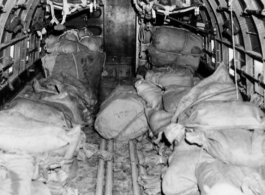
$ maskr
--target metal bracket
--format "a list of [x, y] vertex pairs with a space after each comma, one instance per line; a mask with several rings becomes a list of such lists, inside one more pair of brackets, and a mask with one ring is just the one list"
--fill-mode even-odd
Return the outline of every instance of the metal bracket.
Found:
[[265, 9], [260, 10], [256, 10], [248, 9], [247, 8], [242, 12], [244, 13], [242, 14], [253, 15], [261, 17], [265, 17]]

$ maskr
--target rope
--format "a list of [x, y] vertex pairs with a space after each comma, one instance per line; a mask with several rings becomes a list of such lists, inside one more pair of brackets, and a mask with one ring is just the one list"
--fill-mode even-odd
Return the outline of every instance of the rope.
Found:
[[125, 127], [121, 130], [115, 138], [116, 139], [120, 138], [120, 137], [128, 128], [129, 127], [140, 117], [143, 115], [144, 115], [145, 111], [145, 109], [144, 109], [136, 115]]
[[73, 52], [72, 54], [73, 58], [76, 69], [77, 79], [79, 79], [79, 75], [77, 62], [75, 57]]
[[[235, 76], [234, 77], [236, 89], [236, 96], [238, 100], [239, 98], [239, 92], [237, 80], [237, 65], [235, 61], [235, 49], [234, 34], [234, 25], [233, 14], [233, 10], [232, 3], [233, 5], [233, 0], [229, 0], [232, 2], [229, 2], [230, 6], [230, 14], [232, 29], [231, 27], [232, 35], [232, 41], [233, 57], [233, 61], [235, 73], [234, 72]], [[231, 64], [230, 67], [228, 68], [231, 68]]]

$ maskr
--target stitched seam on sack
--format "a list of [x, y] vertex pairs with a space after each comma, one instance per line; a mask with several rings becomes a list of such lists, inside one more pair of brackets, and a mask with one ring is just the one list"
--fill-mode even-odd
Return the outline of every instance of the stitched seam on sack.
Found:
[[134, 117], [122, 130], [114, 139], [118, 139], [122, 134], [123, 133], [128, 129], [128, 127], [132, 125], [133, 123], [134, 122], [145, 113], [145, 109], [144, 109]]
[[79, 79], [79, 75], [77, 62], [75, 57], [73, 52], [72, 54], [75, 65], [77, 77], [77, 79]]
[[153, 46], [149, 46], [152, 47], [156, 50], [162, 53], [171, 54], [182, 56], [185, 55], [190, 55], [196, 57], [200, 57], [203, 55], [201, 54], [196, 54], [185, 52], [187, 53], [181, 52], [183, 53], [179, 52], [175, 52], [165, 51], [157, 48], [152, 45]]

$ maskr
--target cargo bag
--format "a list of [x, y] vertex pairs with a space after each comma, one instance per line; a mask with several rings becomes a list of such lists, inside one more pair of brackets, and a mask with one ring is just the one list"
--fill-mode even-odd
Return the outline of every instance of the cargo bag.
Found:
[[172, 154], [169, 158], [169, 166], [165, 173], [163, 174], [162, 179], [162, 190], [165, 195], [187, 195], [198, 192], [197, 181], [195, 174], [195, 169], [198, 163], [203, 162], [212, 162], [213, 158], [197, 146], [187, 144], [184, 140], [179, 147], [178, 145]]
[[165, 111], [172, 113], [174, 113], [175, 112], [182, 97], [186, 95], [189, 91], [192, 88], [190, 87], [184, 87], [175, 85], [171, 85], [173, 86], [166, 87], [165, 92], [163, 95], [163, 104]]
[[79, 41], [78, 30], [72, 29], [70, 30], [68, 30], [63, 33], [63, 34], [58, 37], [58, 38], [62, 40], [66, 40], [77, 41], [77, 42]]
[[19, 97], [18, 97], [10, 103], [8, 107], [5, 110], [6, 114], [7, 113], [13, 114], [18, 113], [28, 118], [32, 119], [49, 124], [51, 124], [62, 127], [70, 127], [72, 126], [72, 122], [75, 122], [72, 116], [74, 115], [68, 115], [69, 112], [65, 112], [64, 113], [65, 109], [60, 109], [60, 105], [58, 106], [54, 106], [45, 101], [30, 99]]
[[226, 164], [219, 161], [215, 161], [210, 163], [204, 162], [199, 165], [196, 169], [196, 176], [198, 183], [199, 188], [201, 192], [201, 195], [214, 195], [218, 194], [222, 192], [221, 194], [246, 195], [246, 194], [251, 195], [265, 194], [265, 184], [261, 174], [255, 169], [247, 167], [240, 167]]
[[186, 138], [190, 143], [194, 143], [200, 145], [210, 154], [217, 159], [225, 163], [241, 166], [256, 167], [265, 165], [265, 154], [264, 150], [265, 142], [265, 136], [264, 132], [259, 131], [255, 130], [254, 131], [239, 129], [225, 129], [227, 130], [204, 131], [205, 132], [197, 131], [186, 131]]
[[159, 110], [148, 108], [146, 110], [145, 108], [145, 113], [148, 120], [148, 123], [151, 130], [154, 135], [156, 136], [162, 131], [170, 124], [173, 113], [169, 113], [163, 110]]
[[203, 41], [202, 37], [191, 32], [183, 29], [166, 26], [161, 26], [163, 27], [158, 28], [154, 34], [152, 40], [151, 46], [148, 49], [150, 63], [154, 66], [162, 66], [171, 65], [176, 66], [180, 65], [185, 66], [190, 66], [195, 71], [197, 70], [203, 50]]
[[150, 81], [154, 83], [162, 86], [165, 87], [172, 85], [175, 85], [189, 87], [193, 86], [193, 74], [190, 69], [188, 69], [184, 67], [173, 68], [169, 67], [164, 67], [166, 68], [158, 68], [151, 70], [146, 71], [145, 80]]
[[82, 51], [89, 51], [89, 50], [86, 46], [81, 43], [77, 41], [75, 41], [64, 39], [58, 39], [53, 42], [51, 41], [50, 43], [47, 39], [46, 42], [46, 44], [44, 48], [45, 48], [48, 53], [56, 54], [63, 53], [67, 54], [72, 53], [74, 53]]
[[91, 88], [97, 95], [98, 91], [98, 88], [101, 75], [106, 58], [105, 53], [88, 51], [86, 52], [79, 52], [71, 54], [58, 54], [56, 57], [52, 54], [44, 56], [42, 59], [42, 64], [47, 76], [64, 72], [69, 74], [75, 77], [81, 81], [87, 88]]
[[40, 92], [42, 91], [49, 90], [55, 94], [59, 94], [65, 92], [66, 92], [75, 97], [78, 97], [87, 107], [94, 106], [97, 100], [91, 88], [87, 88], [82, 82], [75, 77], [69, 74], [64, 72], [60, 72], [60, 73], [52, 75], [52, 76], [47, 78], [40, 81], [40, 86], [36, 85], [35, 86], [34, 91], [39, 90]]
[[187, 128], [191, 128], [195, 130], [207, 131], [208, 130], [238, 129], [255, 130], [265, 130], [265, 122], [264, 113], [255, 104], [248, 102], [239, 101], [235, 100], [236, 101], [209, 101], [200, 103], [192, 107], [185, 114], [178, 122], [182, 124]]
[[[222, 101], [237, 100], [237, 95], [236, 88], [233, 82], [230, 77], [227, 69], [223, 62], [221, 63], [215, 72], [210, 76], [206, 78], [201, 81], [195, 86], [184, 96], [183, 96], [179, 102], [178, 106], [174, 115], [172, 118], [172, 122], [176, 122], [179, 119], [180, 115], [190, 108], [192, 106], [204, 101], [211, 101], [215, 100], [218, 101]], [[239, 93], [238, 96], [239, 100], [243, 100], [242, 99]]]
[[144, 101], [138, 96], [135, 90], [132, 86], [118, 86], [112, 93], [108, 99], [103, 102], [101, 106], [95, 122], [95, 128], [101, 136], [107, 139], [128, 140], [136, 138], [144, 133], [148, 130], [148, 126], [145, 114], [144, 115], [144, 110], [146, 106]]
[[78, 98], [74, 96], [70, 96], [69, 93], [65, 92], [64, 92], [57, 95], [48, 96], [41, 99], [46, 103], [47, 102], [48, 102], [52, 104], [58, 104], [63, 105], [68, 108], [71, 112], [73, 117], [71, 119], [73, 123], [83, 125], [87, 124], [87, 122], [89, 121], [88, 117], [87, 119], [85, 114], [86, 110], [86, 107], [81, 104], [79, 104]]
[[100, 37], [96, 36], [85, 36], [80, 39], [80, 43], [87, 47], [90, 51], [102, 51], [103, 41], [104, 40]]
[[146, 102], [148, 107], [150, 107], [158, 110], [162, 108], [162, 89], [153, 83], [142, 79], [143, 80], [140, 80], [135, 83], [135, 87], [139, 96], [143, 98]]
[[72, 145], [66, 153], [65, 156], [68, 159], [73, 157], [73, 154], [77, 146], [80, 135], [81, 129], [80, 125], [76, 126], [73, 128], [64, 128], [43, 122], [37, 121], [26, 117], [18, 113], [10, 114], [5, 111], [1, 111], [0, 114], [1, 123], [0, 124], [0, 149], [6, 151], [13, 151], [17, 150], [24, 151], [31, 154], [42, 153], [48, 152], [54, 150], [61, 148], [67, 145]]
[[21, 152], [22, 153], [5, 153], [1, 152], [0, 155], [1, 168], [0, 169], [0, 194], [3, 195], [31, 195], [31, 189], [32, 185], [31, 185], [34, 174], [35, 168], [36, 170], [35, 163], [36, 163], [34, 157], [25, 153]]

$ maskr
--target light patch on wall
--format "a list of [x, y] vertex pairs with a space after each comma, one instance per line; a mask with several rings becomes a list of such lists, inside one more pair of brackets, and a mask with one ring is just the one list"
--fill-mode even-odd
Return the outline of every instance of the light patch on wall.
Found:
[[[232, 66], [234, 62], [233, 61], [234, 54], [233, 49], [229, 48], [229, 67], [231, 67], [231, 64]], [[231, 76], [235, 76], [235, 72], [232, 68], [229, 68], [229, 73]]]
[[233, 69], [229, 68], [229, 73], [231, 76], [235, 76], [235, 71]]
[[14, 46], [13, 44], [10, 48], [10, 57], [13, 58], [14, 58]]
[[[257, 79], [262, 78], [263, 72], [263, 63], [256, 60], [254, 60], [254, 75], [255, 79]], [[263, 93], [264, 89], [257, 83], [255, 83], [255, 92], [258, 93], [263, 96]], [[264, 82], [263, 79], [262, 82]]]
[[7, 70], [9, 71], [9, 75], [12, 75], [13, 73], [13, 66], [12, 66]]
[[214, 45], [214, 40], [211, 40], [211, 51], [214, 51], [215, 43]]
[[229, 48], [229, 64], [231, 65], [233, 62], [234, 53], [232, 48]]

